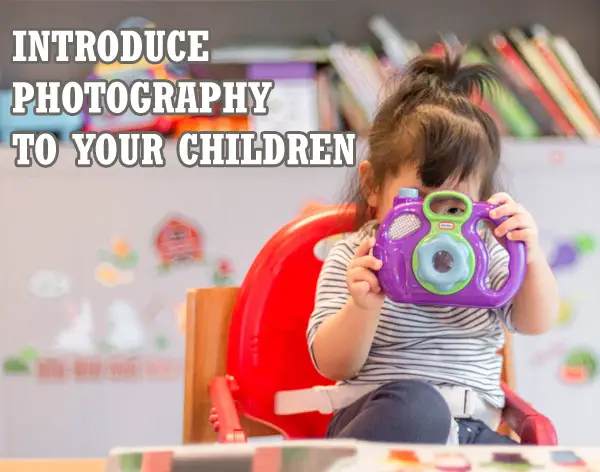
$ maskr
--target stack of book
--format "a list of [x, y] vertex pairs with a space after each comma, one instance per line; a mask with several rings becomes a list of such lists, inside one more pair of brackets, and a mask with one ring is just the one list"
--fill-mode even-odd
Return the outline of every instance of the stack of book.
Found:
[[[441, 53], [441, 42], [423, 50], [413, 41], [407, 40], [383, 17], [374, 17], [369, 22], [369, 27], [378, 39], [379, 45], [350, 45], [324, 34], [315, 44], [302, 46], [260, 45], [233, 46], [214, 51], [213, 62], [246, 65], [248, 79], [274, 79], [277, 91], [270, 96], [269, 117], [250, 117], [248, 128], [257, 131], [267, 129], [281, 131], [353, 131], [363, 138], [368, 132], [370, 123], [381, 102], [393, 89], [407, 64], [421, 52]], [[567, 39], [552, 33], [539, 24], [524, 28], [516, 27], [490, 33], [480, 41], [468, 43], [463, 56], [465, 64], [490, 63], [499, 73], [501, 81], [490, 88], [490, 96], [472, 98], [495, 119], [502, 135], [523, 139], [534, 139], [547, 136], [555, 136], [588, 140], [600, 138], [600, 89]], [[464, 47], [454, 35], [448, 34], [441, 39], [451, 47]]]
[[[600, 138], [600, 88], [584, 66], [577, 53], [565, 38], [551, 34], [544, 26], [535, 25], [527, 28], [513, 28], [503, 31], [494, 31], [481, 41], [469, 44], [464, 54], [464, 62], [469, 64], [484, 63], [491, 64], [500, 74], [501, 82], [495, 86], [489, 96], [474, 98], [496, 121], [503, 135], [526, 139], [548, 136], [574, 137], [586, 140]], [[380, 102], [393, 88], [393, 77], [400, 75], [407, 63], [423, 51], [414, 43], [405, 39], [383, 18], [377, 17], [372, 19], [369, 25], [380, 41], [383, 54], [378, 56], [368, 46], [356, 47], [341, 43], [331, 44], [328, 48], [331, 63], [320, 68], [317, 75], [320, 127], [327, 131], [350, 130], [362, 135], [367, 132], [370, 121]], [[459, 45], [458, 39], [451, 34], [442, 38], [451, 48]], [[441, 43], [432, 48], [433, 53], [441, 51]]]

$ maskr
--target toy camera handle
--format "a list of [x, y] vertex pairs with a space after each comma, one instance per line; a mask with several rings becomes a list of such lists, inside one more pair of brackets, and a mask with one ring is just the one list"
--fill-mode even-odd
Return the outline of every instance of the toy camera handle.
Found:
[[[485, 284], [479, 288], [491, 299], [497, 300], [498, 306], [505, 302], [512, 300], [520, 288], [525, 275], [526, 265], [526, 251], [525, 244], [521, 241], [514, 241], [504, 238], [505, 243], [504, 246], [509, 255], [509, 261], [508, 265], [509, 275], [502, 288], [498, 291], [494, 291]], [[477, 233], [477, 228], [480, 221], [489, 221], [496, 227], [500, 226], [503, 222], [507, 220], [507, 216], [497, 219], [490, 217], [490, 212], [498, 206], [482, 202], [477, 202], [473, 204], [473, 212], [471, 217], [464, 228], [465, 232]], [[476, 279], [482, 281], [486, 279], [488, 264], [487, 249], [480, 253], [485, 254], [485, 261], [477, 260], [477, 267], [475, 275]], [[484, 244], [480, 237], [478, 238], [482, 245]]]

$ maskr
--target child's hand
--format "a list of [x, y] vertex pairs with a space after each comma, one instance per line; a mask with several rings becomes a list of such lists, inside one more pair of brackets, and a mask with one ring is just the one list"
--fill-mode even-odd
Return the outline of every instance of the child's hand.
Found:
[[354, 302], [358, 307], [367, 310], [379, 310], [384, 303], [385, 297], [378, 282], [377, 278], [373, 271], [379, 270], [383, 263], [370, 254], [370, 249], [375, 245], [375, 238], [370, 238], [365, 240], [361, 243], [348, 267], [347, 278], [347, 285]]
[[513, 241], [521, 241], [526, 244], [527, 252], [527, 261], [530, 262], [543, 253], [540, 248], [538, 234], [538, 229], [534, 219], [530, 213], [521, 205], [515, 202], [509, 194], [505, 193], [499, 193], [492, 196], [487, 203], [500, 206], [490, 212], [491, 217], [496, 219], [507, 217], [505, 221], [493, 230], [494, 236], [501, 242], [503, 237]]

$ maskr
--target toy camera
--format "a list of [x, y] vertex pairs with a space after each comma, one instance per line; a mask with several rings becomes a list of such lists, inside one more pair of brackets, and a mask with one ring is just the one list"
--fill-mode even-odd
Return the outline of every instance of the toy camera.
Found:
[[[395, 199], [393, 208], [382, 222], [377, 232], [373, 255], [382, 261], [382, 268], [376, 273], [383, 292], [394, 302], [401, 303], [488, 308], [495, 308], [505, 305], [515, 296], [523, 281], [525, 270], [525, 243], [506, 240], [505, 246], [509, 254], [509, 276], [502, 288], [496, 292], [487, 286], [486, 280], [488, 272], [489, 258], [485, 243], [478, 233], [479, 222], [488, 221], [497, 226], [507, 218], [493, 219], [488, 214], [496, 206], [481, 202], [473, 202], [468, 196], [452, 191], [441, 191], [430, 194], [424, 200], [419, 198], [417, 189], [403, 188]], [[439, 198], [459, 200], [464, 203], [465, 211], [461, 214], [438, 214], [431, 210], [431, 202]]]

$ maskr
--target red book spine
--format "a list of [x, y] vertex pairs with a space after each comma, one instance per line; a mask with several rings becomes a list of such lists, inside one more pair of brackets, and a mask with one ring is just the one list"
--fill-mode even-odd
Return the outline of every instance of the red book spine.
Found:
[[515, 74], [519, 75], [523, 81], [537, 98], [560, 128], [566, 136], [578, 136], [577, 132], [572, 124], [558, 105], [552, 98], [543, 86], [507, 40], [502, 35], [493, 35], [491, 38], [491, 43], [496, 50], [501, 54], [512, 68]]
[[[501, 119], [496, 111], [490, 102], [479, 94], [475, 93], [470, 99], [491, 117], [497, 125], [499, 132], [502, 136], [511, 136], [505, 123]], [[443, 46], [441, 43], [437, 43], [431, 48], [431, 52], [439, 56], [443, 56], [445, 51]]]
[[582, 110], [590, 120], [596, 129], [596, 130], [600, 131], [600, 122], [595, 114], [591, 110], [582, 94], [569, 75], [565, 70], [556, 57], [546, 44], [541, 41], [534, 39], [534, 43], [546, 61], [556, 74], [576, 103]]

